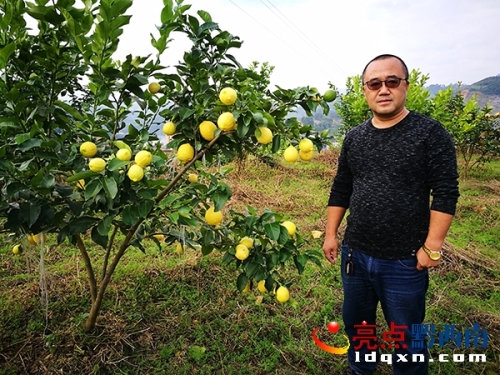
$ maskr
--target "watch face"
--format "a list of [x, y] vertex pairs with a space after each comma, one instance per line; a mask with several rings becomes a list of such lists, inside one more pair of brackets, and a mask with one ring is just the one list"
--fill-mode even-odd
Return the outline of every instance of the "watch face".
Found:
[[441, 254], [438, 252], [431, 252], [429, 255], [432, 260], [439, 260], [441, 258]]

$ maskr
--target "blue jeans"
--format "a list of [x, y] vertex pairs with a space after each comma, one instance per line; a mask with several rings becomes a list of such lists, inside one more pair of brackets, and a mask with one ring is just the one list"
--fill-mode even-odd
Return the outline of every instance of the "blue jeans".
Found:
[[[411, 343], [412, 336], [411, 332], [412, 324], [422, 324], [425, 316], [425, 297], [428, 286], [428, 270], [416, 271], [416, 258], [394, 260], [390, 260], [373, 257], [351, 248], [351, 259], [354, 265], [354, 271], [352, 275], [345, 275], [345, 264], [348, 258], [349, 245], [342, 243], [342, 261], [341, 268], [344, 296], [342, 315], [346, 333], [351, 343], [348, 352], [349, 364], [354, 371], [364, 375], [371, 375], [374, 371], [378, 361], [391, 362], [395, 375], [428, 375], [428, 355], [427, 348], [412, 348]], [[375, 325], [377, 305], [379, 301], [386, 321], [390, 331], [391, 323], [395, 326], [407, 326], [407, 329], [399, 328], [394, 331], [404, 332], [404, 346], [402, 341], [396, 346], [397, 342], [393, 342], [394, 352], [383, 350], [384, 356], [380, 357], [379, 344], [374, 340], [368, 343], [359, 327], [364, 320], [368, 325]], [[424, 361], [420, 362], [412, 360], [414, 354], [423, 355]], [[382, 338], [381, 333], [375, 333], [376, 338]], [[371, 345], [361, 345], [362, 340]], [[423, 358], [418, 356], [414, 358]]]

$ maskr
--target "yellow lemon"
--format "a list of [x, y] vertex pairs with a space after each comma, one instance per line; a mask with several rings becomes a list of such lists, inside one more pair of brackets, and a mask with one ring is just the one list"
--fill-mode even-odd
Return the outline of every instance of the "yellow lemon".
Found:
[[315, 230], [311, 231], [311, 233], [312, 237], [316, 239], [317, 238], [321, 237], [323, 233], [323, 232]]
[[142, 150], [137, 153], [134, 159], [135, 163], [141, 167], [145, 167], [149, 165], [152, 161], [152, 154], [148, 151]]
[[240, 260], [242, 261], [248, 258], [249, 254], [250, 253], [248, 247], [242, 244], [238, 244], [236, 247], [235, 257]]
[[[39, 233], [32, 236], [32, 239], [35, 244], [40, 244], [42, 241], [42, 237], [43, 239], [44, 244], [45, 243], [47, 239], [47, 235], [44, 233]], [[42, 236], [43, 234], [43, 237]]]
[[276, 294], [276, 298], [278, 302], [283, 303], [287, 302], [290, 298], [290, 294], [288, 288], [284, 287], [286, 286], [281, 286], [277, 289]]
[[85, 190], [85, 180], [83, 179], [81, 179], [77, 181], [77, 187], [83, 190], [84, 188]]
[[128, 161], [130, 160], [132, 156], [131, 152], [127, 149], [123, 148], [125, 149], [119, 149], [116, 153], [117, 160], [118, 159], [122, 161]]
[[301, 150], [299, 150], [299, 156], [301, 160], [305, 161], [309, 161], [313, 158], [314, 154], [314, 151], [305, 152]]
[[262, 144], [267, 144], [271, 142], [272, 142], [273, 137], [273, 133], [272, 132], [269, 128], [265, 127], [259, 127], [260, 134], [258, 137], [257, 134], [258, 133], [256, 130], [256, 137], [258, 142]]
[[194, 149], [190, 144], [186, 143], [187, 144], [183, 144], [178, 148], [177, 155], [178, 160], [182, 163], [186, 163], [193, 159], [194, 157]]
[[313, 151], [314, 146], [312, 141], [306, 137], [299, 142], [299, 149], [304, 152], [306, 153], [312, 151]]
[[292, 163], [297, 161], [299, 154], [298, 156], [298, 152], [296, 148], [290, 145], [286, 150], [285, 150], [283, 155], [285, 160]]
[[208, 141], [209, 141], [213, 140], [215, 136], [215, 132], [217, 128], [215, 124], [213, 122], [209, 121], [203, 121], [199, 126], [200, 133], [202, 137], [203, 138]]
[[36, 242], [33, 235], [31, 234], [29, 234], [27, 238], [28, 242], [33, 245], [36, 245]]
[[153, 82], [148, 85], [148, 90], [153, 94], [155, 94], [159, 92], [161, 88], [161, 87], [157, 82]]
[[192, 182], [197, 182], [198, 180], [198, 176], [196, 174], [192, 173], [190, 175], [189, 173], [188, 180], [189, 182], [194, 183]]
[[19, 245], [15, 245], [12, 249], [12, 253], [15, 255], [19, 254], [21, 251], [20, 245], [18, 244]]
[[98, 173], [104, 170], [106, 166], [106, 162], [101, 158], [94, 158], [90, 160], [89, 165], [89, 169], [94, 172]]
[[144, 175], [144, 169], [140, 166], [136, 164], [135, 164], [131, 166], [130, 165], [129, 171], [128, 169], [127, 175], [131, 181], [137, 182], [143, 179]]
[[155, 237], [159, 242], [163, 242], [165, 238], [166, 237], [162, 234], [156, 234], [152, 236]]
[[267, 291], [267, 289], [265, 287], [265, 280], [260, 280], [258, 283], [258, 290], [262, 293], [266, 293]]
[[205, 216], [205, 220], [209, 225], [214, 226], [215, 226], [221, 223], [223, 219], [223, 215], [221, 211], [214, 211], [214, 207], [212, 206], [206, 211]]
[[223, 112], [218, 118], [217, 124], [220, 129], [224, 131], [230, 131], [235, 129], [236, 125], [236, 121], [234, 118], [233, 114], [230, 112]]
[[96, 155], [97, 151], [97, 146], [92, 142], [89, 141], [82, 143], [80, 147], [80, 153], [85, 157], [90, 158]]
[[183, 247], [181, 243], [177, 242], [176, 247], [176, 252], [181, 255], [185, 252], [184, 251], [185, 247], [184, 246]]
[[233, 105], [237, 98], [237, 94], [235, 90], [231, 87], [227, 87], [222, 89], [219, 95], [219, 98], [222, 103], [226, 105]]
[[246, 286], [245, 287], [242, 292], [245, 293], [249, 292], [250, 290], [250, 282], [247, 282]]
[[295, 234], [296, 230], [296, 226], [293, 222], [289, 221], [286, 221], [280, 224], [285, 227], [287, 230], [289, 235], [292, 236]]
[[244, 245], [248, 248], [250, 249], [253, 248], [254, 240], [251, 238], [247, 237], [243, 237], [239, 242], [239, 243]]
[[325, 100], [327, 102], [331, 102], [335, 100], [337, 95], [336, 91], [332, 89], [328, 89], [323, 95], [323, 100]]
[[176, 129], [176, 125], [173, 122], [169, 121], [170, 122], [166, 122], [163, 127], [162, 130], [165, 135], [171, 135], [175, 134]]

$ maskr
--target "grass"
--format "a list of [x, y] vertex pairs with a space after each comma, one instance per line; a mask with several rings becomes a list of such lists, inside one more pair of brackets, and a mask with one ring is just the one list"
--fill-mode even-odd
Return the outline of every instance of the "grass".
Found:
[[[262, 295], [255, 288], [249, 293], [242, 294], [236, 291], [236, 270], [222, 264], [220, 252], [204, 257], [192, 249], [179, 256], [172, 248], [158, 249], [152, 241], [145, 254], [132, 248], [122, 260], [108, 289], [96, 330], [89, 334], [83, 333], [82, 324], [91, 305], [84, 266], [75, 248], [68, 244], [54, 246], [55, 239], [50, 236], [45, 253], [45, 270], [48, 301], [48, 310], [40, 297], [38, 262], [40, 249], [28, 248], [19, 256], [11, 255], [12, 244], [4, 243], [0, 248], [0, 374], [242, 374], [340, 374], [346, 365], [345, 357], [328, 354], [316, 347], [311, 337], [313, 328], [323, 327], [318, 333], [321, 339], [333, 345], [342, 340], [323, 329], [328, 321], [341, 321], [342, 289], [338, 267], [308, 265], [300, 277], [291, 265], [285, 272], [291, 282], [291, 302], [283, 305], [276, 302], [271, 294]], [[456, 324], [462, 330], [477, 322], [488, 331], [487, 363], [434, 362], [430, 366], [431, 374], [500, 374], [500, 292], [498, 226], [500, 219], [500, 162], [496, 160], [480, 173], [471, 172], [466, 180], [460, 180], [461, 196], [456, 217], [450, 232], [442, 266], [431, 272], [426, 321], [437, 324]], [[234, 195], [228, 205], [237, 210], [249, 205], [276, 210], [295, 222], [304, 238], [312, 230], [323, 230], [325, 223], [325, 206], [335, 167], [336, 153], [320, 153], [311, 163], [277, 164], [273, 167], [252, 159], [228, 177]], [[431, 354], [435, 359], [440, 354], [481, 353], [480, 349], [432, 347]], [[379, 365], [377, 374], [392, 374], [391, 366]], [[321, 250], [321, 240], [309, 238], [311, 248]], [[91, 253], [96, 261], [103, 257], [102, 251], [95, 247]], [[387, 328], [379, 312], [380, 333]]]

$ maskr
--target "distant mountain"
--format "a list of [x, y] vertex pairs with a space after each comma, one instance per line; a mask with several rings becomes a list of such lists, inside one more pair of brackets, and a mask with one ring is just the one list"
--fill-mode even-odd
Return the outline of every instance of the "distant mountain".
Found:
[[[497, 112], [500, 111], [500, 73], [499, 75], [485, 78], [470, 85], [462, 85], [460, 88], [466, 100], [470, 98], [474, 95], [476, 95], [478, 99], [478, 105], [482, 107], [489, 103], [493, 108], [493, 112]], [[449, 85], [433, 84], [426, 87], [430, 92], [431, 96], [435, 96], [438, 91], [446, 89], [451, 86], [455, 92], [459, 88], [458, 84]]]

